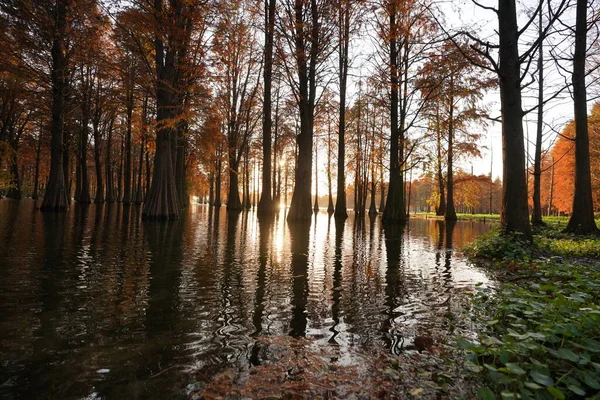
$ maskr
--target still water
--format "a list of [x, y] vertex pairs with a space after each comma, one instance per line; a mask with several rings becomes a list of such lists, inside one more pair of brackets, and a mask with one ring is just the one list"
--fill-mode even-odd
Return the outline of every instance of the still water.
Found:
[[282, 211], [271, 221], [258, 221], [253, 211], [233, 217], [203, 205], [192, 205], [178, 222], [142, 222], [139, 207], [73, 205], [66, 214], [40, 213], [32, 201], [0, 201], [0, 398], [185, 398], [185, 386], [226, 368], [248, 368], [252, 362], [256, 337], [282, 335], [303, 336], [344, 349], [356, 346], [381, 346], [396, 354], [414, 349], [413, 337], [434, 327], [436, 314], [459, 292], [490, 279], [470, 264], [455, 250], [491, 228], [481, 222], [465, 221], [452, 226], [439, 221], [414, 218], [406, 228], [383, 226], [379, 217], [362, 220], [351, 218], [339, 225], [324, 212], [318, 213], [310, 224], [288, 225]]

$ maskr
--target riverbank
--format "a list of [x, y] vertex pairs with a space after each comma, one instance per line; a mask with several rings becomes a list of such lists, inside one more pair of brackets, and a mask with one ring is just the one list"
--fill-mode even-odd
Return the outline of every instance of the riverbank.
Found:
[[561, 233], [558, 229], [550, 227], [535, 230], [533, 246], [517, 235], [500, 237], [492, 233], [478, 239], [466, 250], [471, 260], [483, 268], [494, 272], [502, 284], [494, 290], [481, 290], [473, 297], [474, 319], [487, 322], [475, 342], [461, 338], [457, 344], [469, 352], [467, 358], [471, 368], [486, 382], [478, 390], [478, 397], [485, 399], [502, 398], [556, 398], [599, 398], [600, 391], [600, 237], [577, 237]]

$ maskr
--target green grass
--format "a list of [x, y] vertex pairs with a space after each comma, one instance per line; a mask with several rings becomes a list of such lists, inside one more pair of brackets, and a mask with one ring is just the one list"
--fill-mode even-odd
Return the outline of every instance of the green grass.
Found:
[[486, 383], [477, 391], [480, 398], [564, 399], [569, 398], [600, 398], [600, 262], [579, 258], [584, 257], [596, 258], [600, 253], [600, 237], [580, 238], [563, 234], [552, 228], [536, 230], [533, 246], [519, 235], [499, 236], [495, 233], [481, 237], [466, 250], [471, 259], [498, 274], [501, 285], [495, 289], [480, 289], [473, 298], [474, 318], [483, 326], [477, 344], [460, 338], [458, 345], [467, 350], [469, 365]]

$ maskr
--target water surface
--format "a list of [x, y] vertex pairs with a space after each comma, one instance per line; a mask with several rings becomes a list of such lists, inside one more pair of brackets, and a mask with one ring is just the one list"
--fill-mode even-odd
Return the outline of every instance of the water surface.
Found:
[[489, 224], [463, 220], [452, 226], [438, 220], [412, 219], [407, 227], [383, 226], [379, 217], [362, 219], [350, 218], [340, 225], [322, 211], [308, 224], [287, 225], [283, 211], [271, 221], [258, 221], [254, 212], [230, 216], [223, 210], [214, 212], [206, 205], [192, 205], [178, 222], [142, 222], [139, 206], [72, 206], [67, 213], [40, 213], [32, 201], [0, 201], [0, 208], [0, 398], [185, 398], [185, 386], [227, 368], [248, 368], [256, 359], [256, 337], [281, 335], [303, 336], [344, 349], [355, 347], [381, 346], [395, 354], [414, 349], [413, 337], [436, 327], [435, 315], [448, 308], [459, 292], [480, 282], [489, 283], [488, 276], [468, 264], [462, 255], [454, 250], [489, 230]]

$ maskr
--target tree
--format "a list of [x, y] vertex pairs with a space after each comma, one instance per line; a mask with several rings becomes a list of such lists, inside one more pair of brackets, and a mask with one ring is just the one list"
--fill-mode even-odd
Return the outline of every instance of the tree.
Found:
[[[480, 135], [477, 131], [473, 132], [471, 122], [481, 122], [485, 115], [484, 110], [479, 104], [486, 90], [495, 86], [496, 80], [481, 71], [469, 60], [475, 60], [482, 65], [486, 61], [466, 44], [448, 40], [443, 43], [441, 47], [432, 53], [429, 61], [423, 66], [423, 76], [420, 83], [425, 95], [429, 97], [435, 108], [434, 122], [436, 127], [438, 142], [442, 126], [446, 133], [447, 143], [446, 204], [443, 208], [446, 220], [457, 220], [454, 201], [453, 168], [455, 158], [462, 153], [478, 157], [479, 151], [475, 144]], [[441, 145], [438, 145], [438, 180], [442, 183], [441, 166]], [[444, 199], [444, 190], [440, 187], [440, 198]]]
[[66, 39], [68, 29], [67, 14], [67, 8], [71, 5], [69, 0], [56, 0], [55, 9], [48, 10], [54, 24], [51, 54], [52, 117], [51, 130], [51, 162], [49, 179], [41, 209], [61, 211], [66, 209], [69, 203], [63, 165], [63, 137], [65, 106], [65, 98], [67, 86], [66, 77], [67, 72]]
[[223, 5], [220, 19], [217, 24], [213, 45], [219, 76], [216, 80], [219, 101], [225, 113], [224, 121], [228, 153], [229, 187], [227, 199], [227, 210], [238, 211], [243, 210], [239, 192], [240, 164], [248, 146], [253, 129], [256, 124], [255, 108], [262, 65], [257, 54], [257, 43], [251, 29], [251, 20], [247, 6], [244, 2], [240, 0]]
[[263, 157], [262, 180], [261, 195], [257, 210], [258, 214], [271, 214], [274, 210], [273, 199], [271, 195], [271, 188], [272, 184], [271, 177], [271, 168], [272, 170], [271, 155], [272, 105], [271, 106], [272, 92], [273, 44], [274, 40], [275, 18], [276, 0], [265, 0], [265, 35], [264, 58], [263, 119], [262, 135], [263, 147]]
[[575, 48], [573, 60], [573, 72], [572, 76], [575, 122], [575, 181], [573, 201], [573, 211], [564, 231], [579, 234], [599, 233], [595, 222], [592, 197], [590, 165], [589, 142], [587, 110], [587, 97], [585, 80], [586, 46], [587, 32], [587, 0], [577, 0], [576, 13], [575, 42]]
[[303, 220], [309, 220], [312, 215], [311, 193], [313, 136], [315, 105], [317, 101], [317, 83], [320, 68], [328, 57], [328, 53], [330, 45], [331, 28], [327, 22], [331, 14], [331, 6], [329, 2], [324, 0], [294, 0], [293, 3], [289, 0], [284, 5], [288, 20], [282, 22], [282, 32], [286, 39], [290, 53], [293, 57], [297, 81], [292, 84], [300, 118], [300, 131], [297, 137], [298, 153], [293, 194], [287, 218], [288, 221]]
[[166, 3], [162, 0], [155, 0], [151, 9], [154, 41], [154, 65], [156, 80], [156, 122], [157, 126], [156, 145], [152, 183], [144, 205], [143, 216], [148, 219], [178, 219], [181, 206], [178, 194], [175, 176], [177, 157], [178, 126], [181, 122], [183, 107], [182, 85], [180, 79], [183, 71], [188, 65], [189, 60], [186, 56], [189, 43], [189, 38], [194, 27], [194, 14], [196, 10], [194, 4], [183, 0], [173, 0]]

